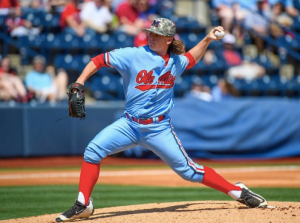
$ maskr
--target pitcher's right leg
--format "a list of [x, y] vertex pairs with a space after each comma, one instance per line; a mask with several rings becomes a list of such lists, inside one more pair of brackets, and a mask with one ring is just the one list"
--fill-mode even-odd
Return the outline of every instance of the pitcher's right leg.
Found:
[[135, 136], [133, 129], [132, 130], [123, 117], [101, 131], [88, 145], [85, 151], [84, 156], [84, 161], [82, 165], [80, 177], [79, 189], [79, 193], [78, 198], [75, 202], [75, 205], [55, 219], [58, 222], [74, 220], [80, 218], [89, 218], [93, 214], [93, 210], [92, 199], [90, 198], [93, 188], [97, 181], [99, 176], [100, 164], [101, 160], [107, 156], [133, 147], [137, 145], [137, 139]]

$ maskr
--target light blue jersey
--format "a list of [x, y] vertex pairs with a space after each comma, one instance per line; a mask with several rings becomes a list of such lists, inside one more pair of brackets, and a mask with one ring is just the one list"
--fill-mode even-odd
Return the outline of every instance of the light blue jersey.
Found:
[[[189, 65], [189, 59], [185, 56], [171, 54], [168, 63], [165, 67], [165, 60], [145, 46], [137, 48], [125, 48], [112, 51], [104, 54], [104, 62], [106, 65], [116, 69], [123, 77], [124, 92], [126, 100], [124, 116], [98, 133], [94, 139], [88, 145], [84, 154], [84, 161], [92, 163], [99, 163], [106, 156], [126, 150], [136, 146], [140, 145], [152, 151], [168, 164], [172, 169], [184, 179], [193, 182], [202, 182], [204, 174], [204, 167], [196, 164], [189, 158], [182, 145], [175, 133], [171, 124], [171, 120], [168, 114], [173, 106], [173, 90], [176, 78], [178, 78]], [[144, 124], [145, 119], [152, 122]]]
[[105, 60], [106, 64], [118, 70], [118, 71], [123, 77], [123, 83], [126, 103], [125, 106], [125, 111], [133, 116], [137, 118], [146, 118], [157, 117], [163, 115], [167, 115], [173, 106], [173, 88], [175, 83], [175, 79], [181, 75], [189, 63], [187, 57], [170, 53], [170, 58], [167, 65], [165, 67], [165, 62], [163, 58], [150, 50], [148, 46], [135, 48], [125, 48], [116, 50], [105, 54]]

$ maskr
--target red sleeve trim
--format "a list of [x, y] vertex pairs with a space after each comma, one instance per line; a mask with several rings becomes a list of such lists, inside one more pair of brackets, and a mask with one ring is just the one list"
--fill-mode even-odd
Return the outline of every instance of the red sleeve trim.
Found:
[[104, 54], [104, 60], [105, 64], [109, 66], [109, 67], [116, 68], [112, 65], [111, 65], [108, 51], [107, 53]]
[[104, 56], [105, 55], [101, 54], [95, 57], [91, 58], [91, 61], [93, 61], [97, 68], [97, 70], [101, 69], [103, 67], [108, 67], [108, 65], [106, 65], [104, 60]]
[[195, 64], [195, 60], [192, 55], [188, 52], [183, 55], [186, 56], [188, 59], [189, 63], [188, 66], [184, 69], [189, 69], [195, 66], [196, 62]]

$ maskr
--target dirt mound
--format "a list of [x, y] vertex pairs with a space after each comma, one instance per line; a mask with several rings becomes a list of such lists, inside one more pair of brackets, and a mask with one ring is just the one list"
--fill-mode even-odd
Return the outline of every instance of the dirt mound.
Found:
[[[233, 223], [237, 222], [250, 223], [283, 223], [293, 223], [300, 222], [300, 203], [296, 202], [269, 202], [269, 205], [273, 206], [276, 208], [250, 209], [234, 201], [199, 201], [196, 202], [158, 203], [115, 207], [96, 209], [94, 215], [88, 220], [81, 220], [75, 221], [85, 223], [85, 222], [118, 223], [172, 223], [197, 223], [201, 222], [212, 223]], [[46, 223], [54, 222], [58, 214], [47, 215], [7, 220], [0, 222], [18, 223], [22, 223], [26, 222], [31, 223], [41, 222]]]

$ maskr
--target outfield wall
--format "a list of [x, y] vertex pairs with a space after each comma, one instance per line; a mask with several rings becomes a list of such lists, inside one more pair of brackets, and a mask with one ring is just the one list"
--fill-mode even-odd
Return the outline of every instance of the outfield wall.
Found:
[[[175, 107], [171, 113], [173, 126], [184, 147], [189, 155], [194, 158], [225, 159], [243, 158], [264, 159], [284, 157], [300, 156], [300, 101], [283, 100], [278, 98], [268, 99], [257, 98], [237, 99], [225, 102], [211, 103], [188, 97], [175, 100]], [[57, 121], [59, 119], [67, 116], [66, 104], [54, 105], [42, 104], [26, 105], [0, 104], [0, 134], [1, 138], [0, 151], [0, 157], [64, 156], [77, 155], [82, 155], [87, 144], [97, 133], [122, 115], [125, 103], [109, 102], [104, 102], [91, 105], [87, 105], [86, 111], [87, 115], [86, 119], [81, 121], [73, 118], [67, 118]], [[153, 153], [141, 147], [137, 147], [121, 154], [130, 157], [156, 158]]]

